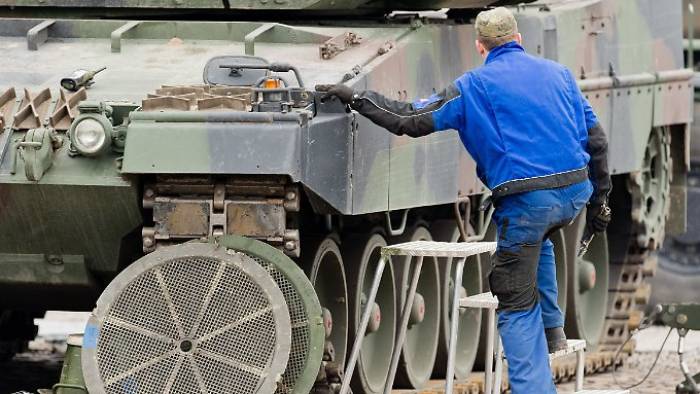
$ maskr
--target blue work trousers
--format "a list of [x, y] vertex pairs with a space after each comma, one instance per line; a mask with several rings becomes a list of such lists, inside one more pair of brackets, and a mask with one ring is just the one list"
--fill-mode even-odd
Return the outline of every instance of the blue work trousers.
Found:
[[548, 238], [550, 233], [572, 222], [584, 208], [594, 189], [589, 180], [561, 188], [540, 190], [507, 196], [498, 200], [493, 217], [498, 229], [498, 246], [492, 260], [492, 270], [489, 276], [491, 291], [499, 298], [498, 326], [508, 364], [510, 386], [513, 394], [556, 393], [548, 360], [548, 350], [544, 328], [563, 327], [563, 316], [557, 304], [557, 288], [553, 244]]

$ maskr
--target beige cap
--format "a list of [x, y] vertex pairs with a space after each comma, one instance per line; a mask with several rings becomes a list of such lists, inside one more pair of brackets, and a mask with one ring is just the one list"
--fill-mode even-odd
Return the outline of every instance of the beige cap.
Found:
[[487, 38], [498, 38], [511, 35], [517, 33], [517, 23], [514, 16], [511, 11], [504, 7], [498, 7], [493, 9], [481, 12], [477, 16], [475, 25], [476, 25], [477, 36]]

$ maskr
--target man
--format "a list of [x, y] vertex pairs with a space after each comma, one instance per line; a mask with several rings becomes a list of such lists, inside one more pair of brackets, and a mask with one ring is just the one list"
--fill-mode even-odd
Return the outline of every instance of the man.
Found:
[[394, 101], [372, 91], [356, 92], [344, 85], [320, 86], [316, 90], [328, 92], [323, 98], [334, 96], [377, 124], [395, 134], [419, 137], [441, 130], [456, 129], [464, 145], [476, 162], [478, 176], [491, 190], [495, 208], [493, 217], [498, 229], [498, 244], [489, 278], [491, 290], [499, 299], [498, 325], [508, 363], [511, 387], [514, 394], [535, 393], [556, 393], [546, 353], [566, 347], [562, 314], [558, 306], [553, 244], [548, 238], [553, 231], [572, 222], [588, 203], [586, 230], [591, 234], [605, 231], [610, 218], [606, 205], [611, 186], [607, 163], [607, 139], [592, 109], [581, 93], [570, 71], [557, 63], [528, 55], [521, 46], [522, 39], [513, 14], [506, 8], [500, 7], [479, 13], [476, 20], [476, 48], [485, 60], [485, 64], [464, 74], [439, 94], [411, 103]]

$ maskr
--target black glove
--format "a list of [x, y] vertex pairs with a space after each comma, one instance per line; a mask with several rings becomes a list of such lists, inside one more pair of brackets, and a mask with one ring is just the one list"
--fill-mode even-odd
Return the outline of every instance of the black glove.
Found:
[[343, 84], [337, 84], [335, 85], [316, 85], [315, 90], [321, 92], [326, 92], [326, 94], [322, 96], [321, 100], [324, 102], [329, 99], [333, 97], [337, 97], [342, 103], [347, 105], [352, 103], [353, 99], [354, 91], [353, 89]]
[[586, 216], [586, 232], [591, 235], [605, 232], [611, 220], [611, 209], [604, 203], [602, 204], [590, 204], [587, 209]]

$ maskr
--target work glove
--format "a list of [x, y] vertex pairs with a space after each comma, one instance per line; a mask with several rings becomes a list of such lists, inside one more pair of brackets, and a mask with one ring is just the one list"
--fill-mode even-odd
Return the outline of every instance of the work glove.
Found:
[[321, 101], [324, 102], [333, 97], [337, 97], [342, 103], [348, 105], [352, 103], [354, 94], [354, 90], [351, 88], [343, 84], [337, 84], [333, 85], [316, 85], [315, 90], [319, 92], [325, 92], [325, 94], [321, 97]]
[[586, 216], [586, 233], [591, 235], [605, 232], [611, 220], [611, 210], [605, 202], [601, 204], [590, 204], [587, 209]]

